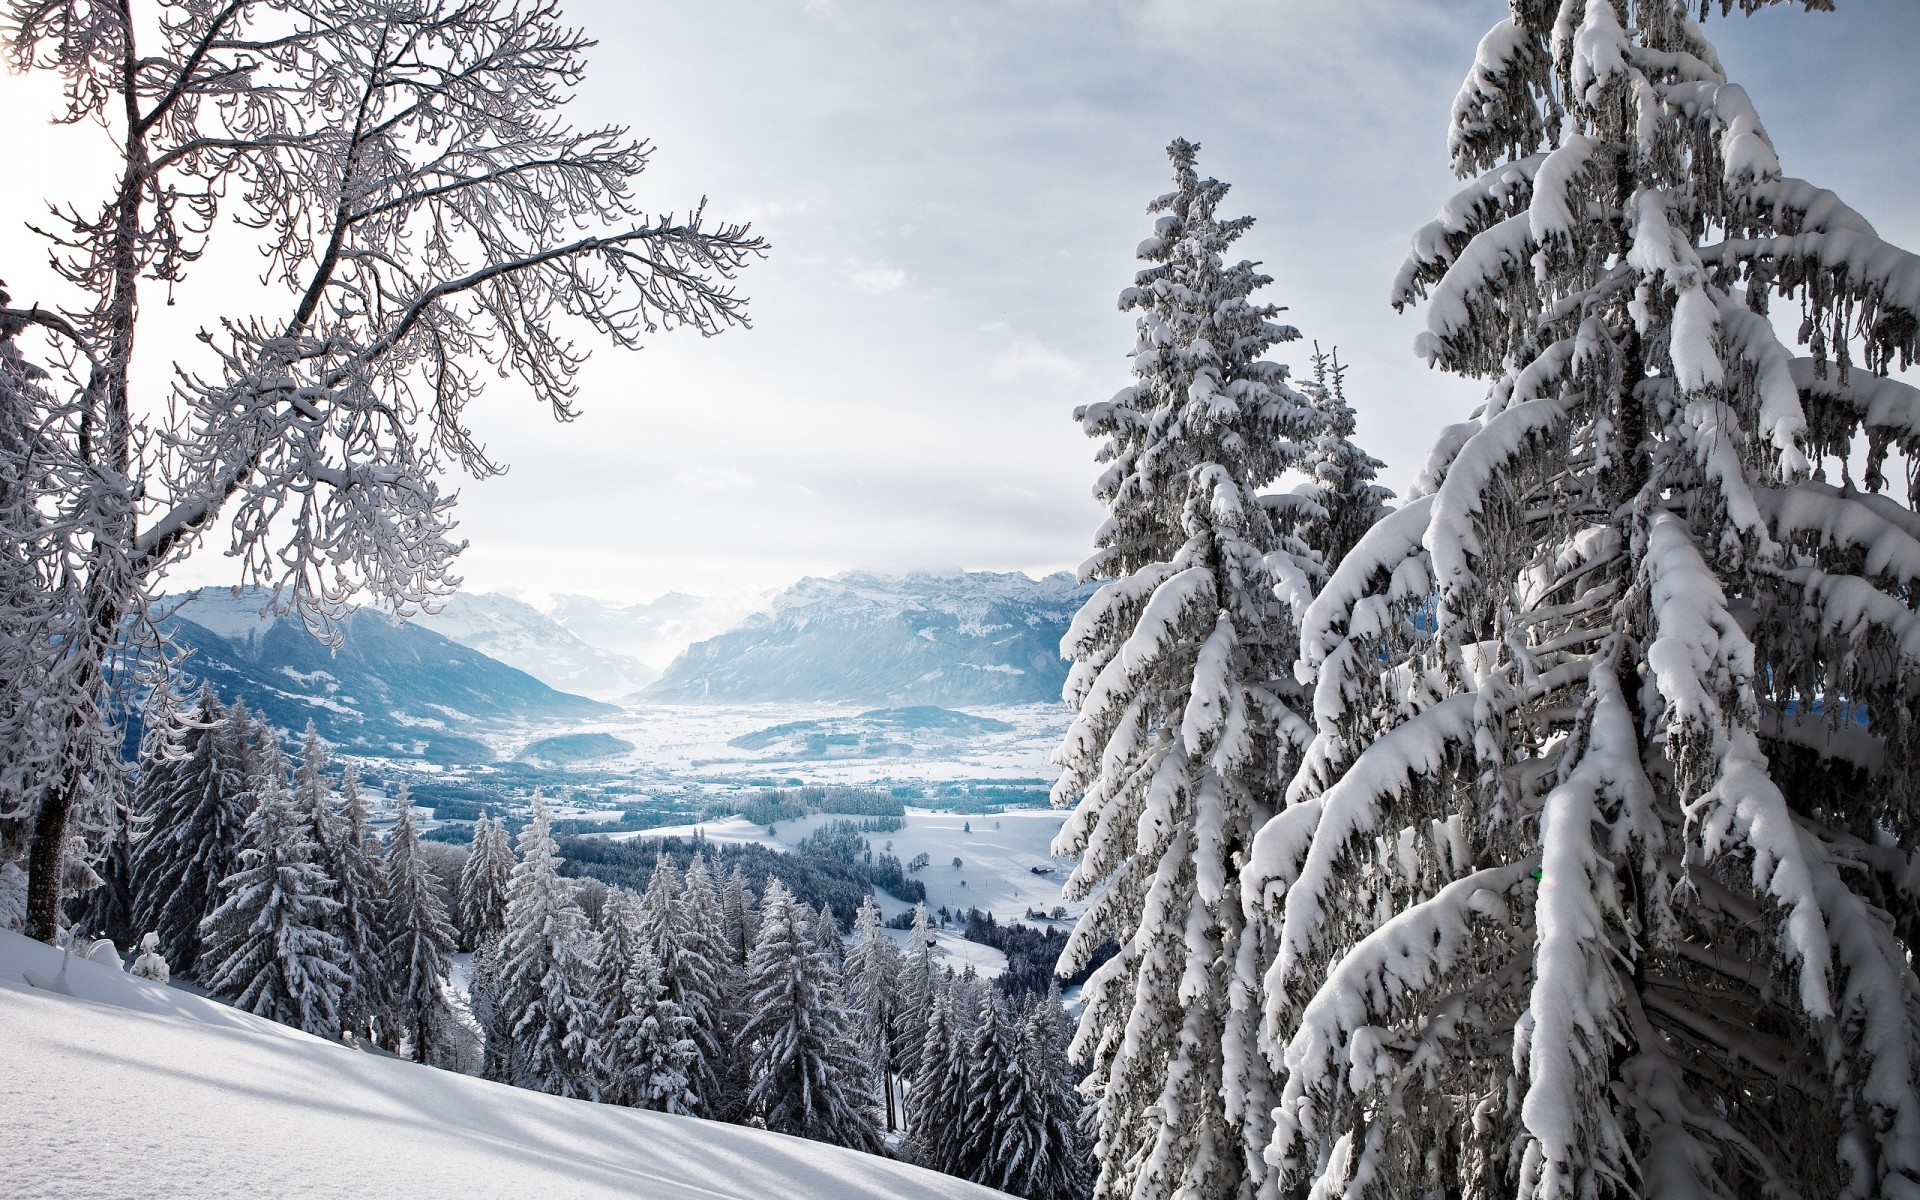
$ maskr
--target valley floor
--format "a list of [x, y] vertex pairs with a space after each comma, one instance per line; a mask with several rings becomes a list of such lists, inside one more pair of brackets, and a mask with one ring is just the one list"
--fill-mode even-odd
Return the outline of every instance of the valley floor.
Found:
[[12, 932], [0, 932], [0, 1131], [0, 1179], [10, 1197], [585, 1197], [642, 1196], [652, 1200], [960, 1200], [1001, 1194], [905, 1164], [756, 1130], [546, 1096], [356, 1051], [82, 959], [70, 960], [63, 984], [71, 995], [28, 985], [27, 974], [52, 983], [63, 965], [60, 953]]

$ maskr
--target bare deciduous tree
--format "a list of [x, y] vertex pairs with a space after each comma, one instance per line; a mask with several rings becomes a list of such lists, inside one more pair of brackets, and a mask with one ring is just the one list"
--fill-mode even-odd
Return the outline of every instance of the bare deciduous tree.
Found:
[[[41, 459], [70, 477], [35, 510], [44, 529], [5, 532], [9, 561], [27, 564], [0, 604], [57, 609], [40, 624], [55, 662], [30, 677], [8, 676], [0, 717], [40, 731], [0, 787], [0, 815], [29, 841], [29, 933], [49, 939], [57, 927], [58, 881], [70, 826], [109, 793], [118, 734], [106, 706], [109, 656], [145, 618], [163, 574], [221, 525], [247, 574], [322, 633], [357, 598], [373, 596], [404, 612], [447, 592], [459, 548], [438, 476], [452, 465], [483, 476], [498, 471], [463, 417], [489, 373], [518, 379], [562, 421], [571, 417], [584, 354], [569, 327], [633, 348], [646, 333], [686, 326], [707, 336], [746, 319], [730, 281], [765, 245], [744, 226], [641, 213], [630, 189], [651, 151], [621, 128], [574, 129], [560, 115], [591, 43], [544, 0], [15, 0], [6, 10], [5, 39], [13, 68], [56, 72], [64, 82], [64, 123], [105, 127], [120, 152], [120, 174], [96, 209], [57, 209], [42, 232], [77, 302], [3, 309], [9, 327], [44, 331], [70, 386], [33, 389]], [[161, 396], [134, 395], [143, 284], [173, 291], [215, 238], [250, 232], [266, 256], [258, 309], [222, 311], [200, 336], [206, 347]]]

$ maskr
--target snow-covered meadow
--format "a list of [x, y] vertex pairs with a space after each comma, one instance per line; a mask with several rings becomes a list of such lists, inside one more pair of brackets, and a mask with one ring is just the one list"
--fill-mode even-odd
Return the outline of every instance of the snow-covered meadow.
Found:
[[[740, 1126], [554, 1097], [356, 1050], [82, 958], [64, 963], [60, 952], [11, 932], [0, 932], [0, 1026], [8, 1030], [0, 1097], [9, 1135], [0, 1141], [0, 1191], [15, 1198], [187, 1195], [198, 1197], [646, 1197], [650, 1200], [901, 1200], [998, 1196], [1002, 1193], [896, 1161]], [[71, 994], [31, 986], [28, 973]]]
[[633, 751], [593, 760], [592, 767], [641, 779], [723, 782], [747, 779], [801, 780], [809, 785], [937, 784], [960, 780], [1027, 781], [1053, 778], [1057, 771], [1048, 761], [1072, 715], [1059, 703], [969, 706], [965, 713], [1010, 726], [961, 738], [900, 733], [893, 740], [904, 752], [868, 756], [812, 755], [781, 741], [759, 751], [731, 745], [735, 739], [791, 723], [852, 721], [871, 707], [815, 703], [628, 704], [618, 716], [511, 732], [494, 737], [490, 744], [504, 758], [517, 754], [530, 739], [572, 733], [605, 733], [632, 743]]

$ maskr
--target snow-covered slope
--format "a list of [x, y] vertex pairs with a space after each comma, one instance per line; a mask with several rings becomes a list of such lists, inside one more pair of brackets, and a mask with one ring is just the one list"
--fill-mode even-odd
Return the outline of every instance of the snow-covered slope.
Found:
[[254, 1197], [646, 1197], [650, 1200], [987, 1200], [1002, 1194], [893, 1161], [756, 1130], [545, 1096], [355, 1051], [78, 958], [68, 965], [69, 996], [28, 986], [27, 971], [49, 980], [60, 970], [61, 954], [13, 933], [0, 932], [0, 1028], [6, 1031], [0, 1082], [0, 1190], [13, 1198], [131, 1196]]
[[172, 614], [166, 623], [176, 643], [192, 653], [181, 669], [187, 682], [209, 681], [227, 702], [240, 699], [283, 731], [296, 735], [310, 719], [332, 745], [355, 754], [455, 762], [489, 761], [494, 754], [477, 736], [495, 726], [602, 718], [617, 710], [580, 696], [558, 691], [525, 673], [413, 623], [396, 625], [379, 613], [362, 610], [343, 623], [341, 646], [334, 650], [310, 636], [298, 619], [261, 615], [269, 597], [263, 592], [210, 588], [169, 599]]
[[880, 704], [1000, 704], [1058, 700], [1067, 667], [1059, 652], [1060, 637], [1092, 588], [1063, 573], [1036, 580], [1022, 574], [960, 573], [889, 576], [855, 572], [828, 578], [805, 578], [774, 599], [772, 613], [753, 616], [732, 630], [691, 646], [643, 696], [663, 701], [837, 701]]
[[613, 698], [630, 693], [659, 678], [660, 672], [642, 660], [589, 643], [534, 606], [510, 597], [491, 593], [460, 593], [450, 598], [441, 613], [415, 618], [415, 623], [527, 673], [558, 690], [598, 698]]

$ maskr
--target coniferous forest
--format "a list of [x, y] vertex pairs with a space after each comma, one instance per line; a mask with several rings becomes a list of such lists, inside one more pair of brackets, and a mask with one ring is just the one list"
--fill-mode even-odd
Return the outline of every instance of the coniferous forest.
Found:
[[[169, 572], [221, 552], [323, 641], [358, 604], [430, 612], [459, 586], [451, 469], [499, 474], [466, 413], [496, 383], [573, 419], [587, 353], [674, 331], [752, 337], [737, 279], [771, 251], [745, 223], [642, 209], [635, 193], [652, 148], [621, 127], [575, 128], [566, 112], [592, 42], [547, 4], [17, 2], [0, 10], [9, 65], [58, 78], [65, 123], [108, 133], [119, 179], [94, 209], [55, 208], [37, 233], [75, 303], [0, 295], [0, 916], [28, 937], [335, 1042], [556, 1097], [738, 1125], [905, 1161], [1030, 1200], [1513, 1200], [1920, 1195], [1920, 391], [1902, 379], [1920, 346], [1920, 263], [1820, 181], [1794, 177], [1711, 36], [1772, 0], [1513, 0], [1479, 43], [1440, 136], [1456, 181], [1382, 290], [1415, 323], [1425, 365], [1479, 391], [1417, 464], [1388, 464], [1367, 448], [1370, 366], [1317, 339], [1287, 271], [1243, 256], [1252, 227], [1196, 142], [1174, 137], [1117, 305], [1133, 326], [1121, 390], [1068, 410], [1093, 450], [1100, 520], [1078, 577], [1092, 591], [1060, 643], [1068, 724], [1053, 756], [1063, 906], [1042, 914], [928, 904], [927, 858], [876, 850], [906, 809], [876, 790], [792, 847], [595, 835], [534, 796], [525, 819], [479, 812], [464, 842], [432, 836], [404, 786], [371, 790], [314, 729], [279, 729], [199, 677], [166, 628]], [[233, 229], [262, 254], [263, 306], [209, 314], [191, 371], [136, 333]], [[801, 818], [826, 788], [760, 792], [733, 816], [767, 827]], [[943, 934], [1001, 955], [1004, 970], [949, 965]]]

